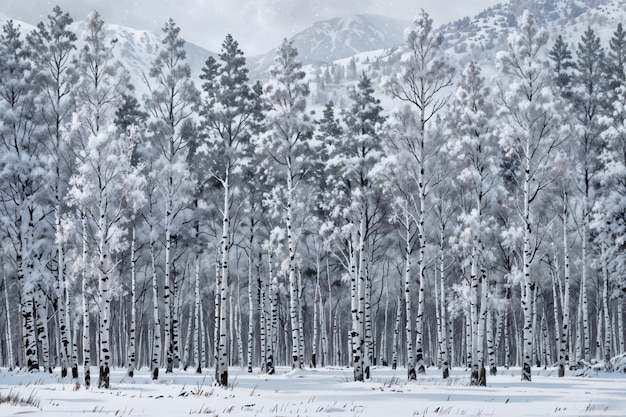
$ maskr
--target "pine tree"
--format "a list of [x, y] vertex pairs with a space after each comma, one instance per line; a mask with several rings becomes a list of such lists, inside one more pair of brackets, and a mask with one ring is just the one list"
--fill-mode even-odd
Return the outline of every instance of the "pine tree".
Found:
[[233, 243], [234, 228], [231, 221], [233, 206], [241, 206], [241, 201], [235, 201], [235, 194], [242, 196], [236, 191], [241, 189], [241, 179], [251, 152], [251, 135], [256, 122], [256, 96], [254, 91], [249, 85], [244, 55], [231, 35], [227, 35], [223, 43], [218, 63], [212, 56], [207, 61], [201, 77], [204, 81], [202, 88], [205, 94], [201, 111], [203, 132], [205, 133], [206, 156], [202, 158], [206, 177], [218, 182], [223, 193], [222, 198], [223, 203], [218, 209], [222, 215], [222, 233], [219, 248], [220, 256], [220, 287], [216, 289], [220, 294], [216, 313], [219, 308], [219, 341], [216, 340], [218, 355], [216, 367], [216, 380], [222, 386], [228, 386], [228, 354], [226, 320], [226, 300], [229, 283], [229, 268], [230, 249]]
[[576, 185], [582, 197], [581, 213], [576, 214], [579, 218], [582, 249], [581, 257], [582, 265], [581, 283], [582, 319], [582, 349], [583, 359], [590, 362], [591, 356], [591, 348], [587, 290], [588, 284], [588, 269], [593, 255], [589, 249], [589, 218], [596, 197], [593, 185], [596, 175], [599, 170], [599, 161], [598, 156], [603, 145], [601, 138], [602, 127], [599, 123], [600, 117], [607, 113], [607, 84], [605, 76], [606, 63], [604, 50], [601, 45], [601, 41], [593, 29], [588, 27], [577, 46], [576, 68], [572, 82], [572, 100], [575, 117], [582, 131], [578, 144], [576, 157], [578, 164]]
[[[618, 335], [623, 332], [623, 328], [619, 326], [617, 336], [610, 330], [606, 320], [608, 313], [609, 293], [618, 300], [617, 314], [622, 316], [623, 294], [626, 284], [621, 273], [626, 263], [622, 248], [624, 235], [626, 231], [626, 205], [624, 204], [626, 192], [625, 184], [626, 150], [626, 81], [622, 81], [621, 86], [616, 89], [616, 99], [613, 104], [613, 112], [608, 116], [600, 119], [600, 123], [606, 128], [601, 135], [605, 145], [600, 157], [602, 169], [598, 172], [596, 185], [599, 190], [598, 197], [594, 204], [590, 226], [593, 232], [595, 244], [602, 249], [601, 263], [603, 268], [604, 281], [603, 290], [603, 305], [605, 317], [605, 353], [604, 358], [606, 369], [611, 369], [610, 357], [611, 347], [611, 339], [624, 339]], [[609, 287], [616, 289], [609, 292]], [[618, 322], [623, 319], [618, 317]]]
[[553, 63], [555, 83], [557, 87], [561, 92], [562, 96], [569, 98], [571, 97], [571, 92], [572, 70], [575, 66], [569, 46], [563, 39], [562, 35], [559, 35], [549, 53], [549, 56]]
[[612, 37], [609, 41], [609, 50], [607, 55], [606, 68], [609, 77], [608, 86], [611, 102], [615, 101], [617, 98], [617, 91], [626, 79], [625, 66], [626, 68], [626, 31], [624, 31], [622, 23], [620, 21]]
[[382, 157], [382, 141], [377, 132], [377, 127], [385, 121], [379, 99], [375, 98], [371, 80], [363, 73], [356, 87], [351, 87], [348, 94], [350, 101], [348, 108], [342, 113], [345, 129], [341, 129], [334, 117], [334, 112], [332, 104], [327, 105], [320, 126], [319, 138], [326, 143], [327, 160], [324, 169], [326, 180], [322, 202], [325, 211], [330, 218], [325, 226], [326, 230], [331, 231], [326, 238], [336, 249], [337, 253], [342, 253], [345, 271], [350, 276], [351, 288], [351, 307], [352, 321], [351, 330], [352, 362], [355, 382], [370, 378], [370, 367], [373, 360], [371, 356], [371, 324], [368, 320], [370, 302], [368, 294], [372, 278], [369, 273], [371, 269], [373, 247], [372, 242], [375, 221], [381, 216], [379, 188], [376, 184], [371, 172]]

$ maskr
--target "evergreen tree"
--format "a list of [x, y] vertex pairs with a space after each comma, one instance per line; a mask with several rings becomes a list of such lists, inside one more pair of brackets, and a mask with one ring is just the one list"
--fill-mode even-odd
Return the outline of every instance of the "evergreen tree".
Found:
[[222, 386], [228, 386], [228, 354], [226, 320], [226, 301], [229, 284], [229, 258], [235, 229], [231, 222], [233, 208], [241, 205], [241, 182], [251, 151], [251, 137], [256, 121], [256, 96], [254, 91], [249, 85], [244, 55], [231, 35], [227, 35], [223, 43], [218, 63], [212, 56], [207, 61], [201, 77], [204, 81], [202, 88], [205, 94], [201, 111], [203, 131], [205, 135], [206, 155], [203, 159], [206, 176], [220, 184], [223, 204], [218, 207], [222, 215], [222, 231], [219, 251], [220, 267], [216, 290], [221, 294], [215, 299], [219, 301], [216, 312], [219, 316], [219, 328], [216, 332], [220, 337], [216, 342], [218, 355], [216, 369], [216, 380]]
[[555, 84], [565, 98], [571, 98], [571, 92], [572, 70], [575, 66], [569, 46], [563, 39], [562, 35], [559, 34], [552, 48], [549, 53], [549, 56], [553, 63]]
[[579, 219], [582, 248], [581, 298], [582, 306], [582, 348], [580, 353], [584, 356], [579, 358], [590, 362], [591, 348], [587, 292], [588, 282], [588, 269], [591, 262], [589, 243], [589, 217], [596, 197], [593, 185], [596, 176], [600, 168], [598, 156], [603, 145], [601, 138], [602, 127], [599, 122], [601, 116], [607, 114], [607, 81], [605, 76], [606, 60], [604, 51], [599, 38], [589, 26], [582, 36], [577, 48], [576, 67], [573, 79], [572, 90], [572, 100], [575, 118], [581, 130], [581, 136], [576, 147], [577, 172], [576, 185], [582, 197], [581, 212], [576, 214]]
[[617, 89], [621, 87], [626, 79], [626, 31], [624, 31], [622, 23], [620, 21], [612, 37], [609, 41], [609, 50], [607, 55], [606, 68], [609, 80], [608, 85], [609, 92], [612, 103], [617, 97]]
[[341, 247], [333, 250], [343, 254], [345, 273], [350, 275], [352, 324], [351, 331], [352, 361], [355, 382], [370, 378], [370, 366], [373, 360], [370, 353], [368, 335], [371, 323], [367, 323], [368, 293], [372, 278], [369, 274], [372, 262], [371, 256], [373, 247], [372, 239], [375, 221], [381, 216], [379, 191], [371, 172], [382, 157], [382, 142], [376, 129], [385, 121], [379, 99], [374, 97], [374, 90], [370, 79], [363, 73], [357, 85], [349, 90], [350, 105], [343, 114], [343, 123], [345, 130], [341, 129], [334, 117], [332, 104], [327, 105], [320, 127], [320, 134], [327, 146], [328, 160], [325, 164], [326, 192], [322, 203], [330, 218], [324, 228], [332, 233], [326, 239]]

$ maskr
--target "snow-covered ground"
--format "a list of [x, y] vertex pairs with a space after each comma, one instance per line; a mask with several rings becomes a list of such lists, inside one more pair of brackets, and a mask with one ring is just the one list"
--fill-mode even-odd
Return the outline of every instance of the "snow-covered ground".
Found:
[[[230, 368], [230, 388], [213, 387], [210, 370], [201, 375], [190, 372], [176, 371], [172, 374], [162, 375], [158, 382], [150, 381], [147, 369], [139, 370], [133, 379], [127, 377], [122, 369], [113, 371], [110, 389], [75, 387], [70, 380], [61, 381], [58, 375], [32, 374], [0, 370], [0, 397], [19, 397], [37, 405], [2, 403], [0, 407], [0, 416], [64, 416], [81, 415], [170, 417], [191, 415], [224, 416], [360, 416], [400, 417], [405, 416], [501, 416], [505, 417], [554, 416], [626, 416], [626, 375], [622, 373], [602, 373], [591, 376], [557, 378], [555, 369], [533, 370], [533, 382], [520, 382], [520, 369], [500, 370], [497, 376], [488, 378], [488, 387], [468, 387], [469, 375], [465, 370], [455, 369], [448, 380], [442, 380], [437, 369], [429, 369], [428, 374], [413, 382], [406, 382], [405, 369], [374, 368], [372, 381], [363, 383], [351, 382], [351, 369], [337, 368], [312, 369], [292, 371], [286, 368], [278, 369], [277, 375], [271, 376]], [[91, 375], [98, 375], [94, 367]]]

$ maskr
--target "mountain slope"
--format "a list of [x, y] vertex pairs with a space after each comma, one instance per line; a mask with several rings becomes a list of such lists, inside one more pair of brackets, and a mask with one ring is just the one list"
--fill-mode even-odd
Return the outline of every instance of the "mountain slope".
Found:
[[[120, 25], [105, 23], [105, 30], [108, 39], [117, 39], [118, 41], [113, 50], [114, 56], [130, 71], [132, 82], [140, 93], [145, 91], [146, 87], [142, 76], [148, 73], [163, 38], [162, 34], [144, 30], [139, 30]], [[209, 56], [217, 55], [194, 44], [186, 42], [185, 49], [193, 77], [197, 79], [201, 73], [201, 69]], [[83, 34], [86, 24], [83, 20], [72, 23], [71, 28], [77, 36], [76, 52], [80, 51], [84, 44]], [[13, 19], [14, 25], [19, 26], [23, 39], [31, 31], [37, 29], [33, 25]], [[4, 25], [10, 18], [0, 14], [0, 26]]]
[[409, 26], [411, 22], [374, 15], [359, 14], [354, 16], [339, 18], [318, 22], [309, 28], [293, 37], [294, 45], [301, 51], [300, 56], [303, 62], [328, 62], [354, 55], [358, 53], [373, 50], [389, 48], [399, 45], [403, 41], [404, 29]]
[[[363, 52], [391, 48], [402, 44], [404, 37], [404, 30], [411, 25], [410, 21], [395, 19], [376, 15], [360, 14], [352, 16], [332, 19], [318, 22], [291, 38], [299, 53], [298, 59], [305, 64], [327, 64], [340, 59], [353, 56]], [[276, 54], [276, 48], [260, 56], [250, 57], [249, 62], [252, 73], [261, 75], [272, 65]]]

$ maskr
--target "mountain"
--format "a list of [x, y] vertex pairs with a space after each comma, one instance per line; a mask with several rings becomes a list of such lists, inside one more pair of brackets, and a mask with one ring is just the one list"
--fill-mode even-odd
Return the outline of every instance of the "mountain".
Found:
[[[317, 22], [308, 28], [290, 38], [299, 52], [298, 59], [305, 64], [326, 64], [343, 58], [350, 57], [363, 52], [391, 48], [402, 44], [404, 37], [404, 30], [411, 25], [411, 21], [366, 14], [359, 14], [353, 16], [337, 18]], [[261, 73], [267, 70], [273, 63], [277, 51], [274, 49], [260, 56], [256, 56], [249, 59], [251, 69], [253, 73]]]
[[[108, 39], [118, 39], [113, 51], [114, 57], [118, 60], [130, 71], [132, 82], [140, 93], [145, 92], [147, 88], [143, 79], [143, 75], [148, 73], [155, 56], [156, 51], [160, 47], [163, 34], [144, 30], [139, 30], [120, 25], [105, 23], [105, 29]], [[193, 77], [198, 80], [201, 70], [209, 56], [217, 57], [216, 54], [192, 43], [186, 42], [184, 46]], [[75, 21], [71, 26], [72, 31], [77, 34], [76, 50], [80, 51], [84, 44], [82, 33], [85, 29], [86, 21]], [[19, 25], [23, 37], [37, 27], [14, 19], [14, 25]], [[0, 26], [4, 25], [9, 18], [0, 14]]]
[[321, 62], [331, 62], [338, 59], [349, 57], [362, 52], [395, 47], [403, 42], [404, 30], [412, 22], [374, 15], [360, 14], [354, 16], [332, 19], [315, 23], [309, 28], [295, 35], [292, 39], [297, 49], [301, 51], [300, 56], [301, 60], [306, 63]]
[[[507, 36], [517, 28], [517, 20], [525, 8], [530, 10], [536, 17], [540, 24], [550, 32], [553, 43], [555, 34], [562, 34], [573, 51], [587, 25], [593, 27], [606, 44], [619, 22], [626, 22], [626, 0], [513, 0], [489, 8], [472, 17], [468, 17], [443, 25], [436, 29], [444, 37], [444, 48], [459, 71], [469, 59], [475, 59], [485, 70], [485, 75], [495, 72], [494, 61], [496, 52], [506, 48]], [[352, 83], [362, 71], [366, 71], [374, 81], [390, 73], [399, 58], [398, 48], [403, 42], [405, 28], [413, 26], [411, 21], [364, 14], [317, 22], [291, 38], [299, 53], [299, 58], [308, 68], [309, 77], [314, 83], [323, 84], [329, 90], [343, 83]], [[146, 89], [142, 76], [148, 72], [155, 53], [161, 42], [162, 34], [113, 24], [105, 24], [110, 37], [119, 39], [113, 53], [131, 72], [134, 84], [141, 92]], [[206, 60], [210, 56], [217, 57], [214, 53], [187, 42], [185, 48], [193, 76], [197, 81]], [[267, 77], [267, 69], [273, 64], [276, 53], [275, 49], [265, 54], [247, 58], [251, 79], [263, 79]], [[78, 37], [77, 48], [81, 47], [84, 22], [75, 22], [72, 27]], [[35, 27], [23, 22], [15, 21], [24, 34]], [[357, 68], [349, 74], [347, 69], [354, 61]], [[4, 24], [8, 18], [0, 14], [0, 24]], [[322, 94], [319, 99], [323, 100], [326, 95]]]

